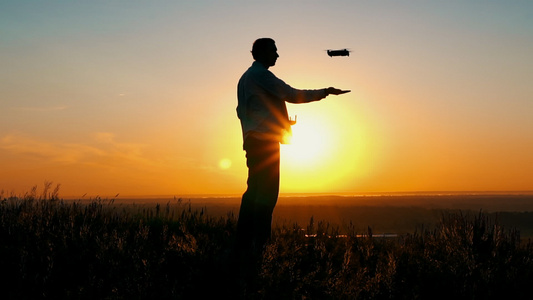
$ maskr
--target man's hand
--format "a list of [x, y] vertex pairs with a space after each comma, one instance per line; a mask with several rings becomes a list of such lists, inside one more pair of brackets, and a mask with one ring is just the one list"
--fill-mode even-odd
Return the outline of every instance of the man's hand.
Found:
[[343, 90], [337, 89], [333, 87], [330, 87], [326, 89], [327, 94], [330, 95], [339, 95], [344, 94], [350, 92], [350, 90]]

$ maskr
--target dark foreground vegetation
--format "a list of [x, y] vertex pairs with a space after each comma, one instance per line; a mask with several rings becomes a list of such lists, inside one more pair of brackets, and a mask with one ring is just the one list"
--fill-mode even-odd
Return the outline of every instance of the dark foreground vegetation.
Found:
[[348, 230], [348, 234], [338, 235], [339, 229], [328, 223], [311, 221], [303, 231], [298, 224], [279, 226], [274, 229], [273, 240], [267, 247], [247, 290], [243, 291], [232, 275], [231, 252], [236, 222], [235, 216], [211, 217], [202, 210], [194, 210], [187, 204], [152, 207], [115, 205], [111, 201], [98, 199], [88, 202], [69, 202], [60, 200], [55, 193], [39, 195], [33, 192], [21, 197], [0, 197], [0, 299], [207, 299], [211, 298], [246, 299], [533, 299], [533, 245], [528, 241], [521, 240], [517, 230], [505, 229], [486, 214], [453, 213], [444, 214], [436, 226], [394, 238], [373, 238], [370, 231], [362, 233]]

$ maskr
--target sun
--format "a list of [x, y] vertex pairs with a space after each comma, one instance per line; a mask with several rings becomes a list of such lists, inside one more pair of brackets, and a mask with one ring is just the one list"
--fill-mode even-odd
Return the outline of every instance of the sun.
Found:
[[336, 177], [334, 166], [337, 159], [334, 154], [337, 143], [335, 138], [336, 132], [332, 131], [331, 124], [323, 122], [321, 120], [310, 118], [309, 122], [303, 121], [297, 123], [292, 129], [293, 133], [290, 144], [282, 145], [281, 150], [281, 170], [282, 174], [280, 187], [282, 192], [314, 192], [328, 187], [332, 179]]
[[306, 166], [311, 166], [319, 164], [328, 156], [328, 151], [331, 146], [331, 138], [333, 133], [329, 131], [327, 127], [323, 126], [319, 123], [310, 123], [296, 124], [292, 129], [292, 136], [290, 139], [290, 143], [282, 146], [282, 154], [286, 162], [291, 165]]
[[282, 193], [307, 193], [314, 192], [335, 191], [349, 188], [367, 175], [370, 171], [370, 162], [374, 161], [373, 154], [369, 150], [374, 139], [368, 135], [363, 116], [347, 108], [347, 103], [330, 102], [325, 105], [308, 106], [300, 110], [299, 107], [290, 107], [293, 115], [298, 115], [297, 123], [292, 128], [293, 135], [290, 144], [282, 145], [281, 150], [281, 176], [280, 187]]

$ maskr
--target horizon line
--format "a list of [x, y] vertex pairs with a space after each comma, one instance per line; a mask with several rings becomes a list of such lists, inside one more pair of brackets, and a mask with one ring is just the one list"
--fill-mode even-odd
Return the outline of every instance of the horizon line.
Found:
[[[381, 192], [370, 191], [364, 192], [284, 192], [279, 194], [279, 197], [313, 197], [328, 196], [351, 197], [366, 197], [389, 196], [431, 196], [474, 195], [533, 195], [533, 190], [517, 190], [505, 191], [495, 190], [481, 191], [471, 190], [469, 191], [403, 191]], [[227, 198], [242, 197], [242, 193], [205, 193], [173, 194], [153, 194], [131, 195], [122, 195], [118, 193], [114, 195], [89, 195], [87, 193], [82, 196], [78, 196], [70, 195], [59, 197], [61, 199], [93, 200], [98, 199], [108, 200], [117, 199], [125, 200], [130, 199], [176, 199], [199, 198]]]

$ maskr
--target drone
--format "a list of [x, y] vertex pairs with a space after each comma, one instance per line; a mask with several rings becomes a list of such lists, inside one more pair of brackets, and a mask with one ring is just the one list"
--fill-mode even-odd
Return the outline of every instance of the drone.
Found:
[[349, 56], [350, 51], [346, 49], [343, 49], [339, 50], [326, 50], [328, 55], [331, 57], [336, 56]]

